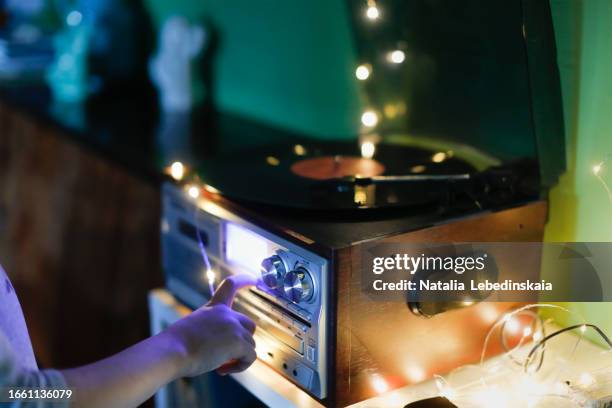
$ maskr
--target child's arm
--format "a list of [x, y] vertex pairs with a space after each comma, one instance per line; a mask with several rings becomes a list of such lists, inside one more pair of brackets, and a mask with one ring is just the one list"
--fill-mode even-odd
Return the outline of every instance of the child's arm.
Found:
[[[193, 376], [217, 369], [222, 374], [241, 371], [249, 367], [256, 360], [255, 345], [252, 335], [255, 329], [254, 323], [247, 317], [230, 309], [235, 292], [242, 286], [254, 283], [242, 277], [231, 277], [222, 283], [209, 304], [195, 311], [159, 334], [143, 341], [111, 357], [89, 365], [61, 371], [65, 378], [67, 385], [74, 390], [73, 406], [100, 407], [136, 407], [150, 397], [162, 386], [171, 381], [184, 376]], [[234, 362], [229, 366], [224, 364], [229, 362]]]

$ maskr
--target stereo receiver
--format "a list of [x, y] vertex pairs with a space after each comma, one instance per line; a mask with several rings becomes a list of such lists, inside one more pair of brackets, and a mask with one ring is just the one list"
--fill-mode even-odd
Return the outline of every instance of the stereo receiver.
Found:
[[198, 308], [210, 298], [211, 287], [229, 274], [246, 273], [254, 275], [262, 284], [239, 292], [234, 302], [234, 308], [248, 315], [256, 324], [257, 356], [321, 400], [326, 397], [327, 337], [329, 263], [326, 259], [263, 229], [210, 202], [202, 203], [201, 207], [182, 190], [167, 183], [163, 197], [162, 242], [164, 268], [167, 272], [167, 287], [191, 308]]

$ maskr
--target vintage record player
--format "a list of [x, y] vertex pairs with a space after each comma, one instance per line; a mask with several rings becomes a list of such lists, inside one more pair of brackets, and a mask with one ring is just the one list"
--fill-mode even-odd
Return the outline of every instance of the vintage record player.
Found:
[[[234, 306], [257, 322], [256, 336], [258, 357], [327, 406], [343, 406], [478, 360], [487, 327], [514, 304], [486, 302], [435, 308], [401, 302], [372, 301], [361, 289], [360, 250], [371, 242], [428, 243], [541, 241], [547, 213], [546, 192], [564, 169], [563, 124], [554, 38], [548, 2], [513, 0], [508, 2], [400, 0], [377, 2], [385, 14], [379, 30], [364, 25], [364, 1], [348, 1], [344, 18], [350, 22], [359, 60], [373, 76], [362, 84], [368, 107], [361, 119], [364, 129], [352, 138], [325, 140], [256, 121], [221, 114], [217, 118], [214, 143], [208, 143], [206, 159], [187, 164], [192, 171], [181, 180], [167, 181], [163, 190], [162, 244], [167, 286], [181, 301], [194, 308], [206, 303], [214, 284], [231, 273], [250, 273], [258, 277], [261, 285], [239, 292]], [[403, 58], [380, 56], [379, 49], [401, 48]]]

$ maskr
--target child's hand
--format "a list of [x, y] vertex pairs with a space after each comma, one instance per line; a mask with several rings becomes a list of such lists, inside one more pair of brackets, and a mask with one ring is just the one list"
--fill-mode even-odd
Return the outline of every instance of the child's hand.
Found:
[[242, 287], [255, 284], [254, 280], [246, 276], [232, 276], [223, 281], [209, 303], [169, 327], [164, 333], [172, 337], [172, 342], [176, 345], [180, 355], [179, 372], [180, 376], [194, 376], [217, 369], [224, 366], [218, 371], [222, 374], [242, 371], [248, 368], [256, 359], [255, 346], [253, 335], [255, 324], [246, 316], [232, 310], [231, 305], [236, 291]]

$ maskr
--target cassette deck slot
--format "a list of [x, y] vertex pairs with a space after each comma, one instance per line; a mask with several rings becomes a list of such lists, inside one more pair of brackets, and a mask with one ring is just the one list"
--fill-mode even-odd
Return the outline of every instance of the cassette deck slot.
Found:
[[296, 320], [309, 328], [313, 325], [308, 321], [291, 310], [280, 305], [275, 302], [270, 300], [267, 296], [265, 296], [254, 290], [250, 290], [250, 293], [256, 296], [263, 301], [268, 305], [274, 308], [277, 312], [282, 313], [289, 315], [292, 319]]

